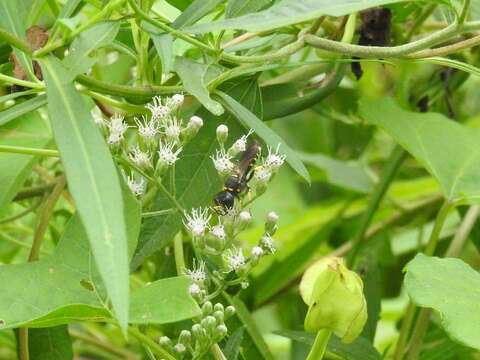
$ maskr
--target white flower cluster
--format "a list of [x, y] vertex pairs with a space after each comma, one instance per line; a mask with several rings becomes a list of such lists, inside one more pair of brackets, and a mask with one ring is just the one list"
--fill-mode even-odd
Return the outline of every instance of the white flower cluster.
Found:
[[[146, 106], [146, 111], [150, 112], [150, 116], [143, 115], [139, 118], [133, 117], [133, 125], [128, 125], [124, 117], [119, 114], [113, 115], [109, 120], [105, 120], [98, 112], [91, 112], [95, 122], [103, 130], [107, 142], [116, 154], [124, 157], [131, 165], [133, 170], [127, 178], [127, 183], [134, 194], [139, 197], [145, 192], [147, 185], [144, 178], [140, 175], [142, 172], [154, 177], [160, 176], [177, 162], [185, 144], [195, 136], [203, 125], [203, 120], [197, 116], [192, 116], [186, 124], [178, 116], [179, 109], [184, 101], [184, 95], [176, 94], [171, 97], [163, 97], [155, 96]], [[134, 129], [135, 134], [129, 140], [132, 144], [127, 150], [125, 139], [129, 128]]]

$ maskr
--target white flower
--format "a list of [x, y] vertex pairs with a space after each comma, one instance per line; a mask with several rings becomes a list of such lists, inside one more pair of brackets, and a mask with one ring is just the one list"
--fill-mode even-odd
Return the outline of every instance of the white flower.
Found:
[[101, 126], [105, 125], [105, 120], [100, 110], [96, 105], [91, 111], [91, 114], [96, 125]]
[[196, 284], [191, 284], [189, 288], [189, 292], [191, 296], [196, 296], [200, 295], [201, 291], [201, 288]]
[[183, 353], [187, 350], [186, 349], [185, 345], [181, 343], [177, 343], [174, 347], [174, 351], [178, 353]]
[[107, 126], [109, 130], [109, 136], [107, 142], [110, 144], [116, 144], [122, 141], [124, 137], [124, 134], [128, 128], [128, 125], [124, 122], [124, 118], [122, 115], [118, 114], [114, 114], [110, 119], [110, 120], [107, 124]]
[[169, 115], [170, 111], [169, 107], [166, 106], [162, 104], [161, 98], [160, 96], [156, 96], [152, 98], [152, 102], [146, 105], [146, 108], [149, 109], [152, 115], [152, 120], [157, 121]]
[[245, 266], [245, 262], [246, 260], [241, 249], [230, 249], [227, 254], [226, 258], [229, 271], [235, 271]]
[[164, 133], [169, 140], [174, 140], [172, 141], [178, 140], [179, 137], [181, 132], [181, 122], [177, 121], [179, 120], [175, 118], [169, 118], [168, 120], [167, 118], [164, 128]]
[[260, 245], [268, 252], [272, 254], [275, 253], [276, 249], [274, 241], [270, 235], [269, 234], [265, 234], [261, 239], [260, 241]]
[[240, 212], [239, 217], [240, 221], [247, 223], [251, 221], [252, 217], [251, 213], [248, 211], [245, 210]]
[[280, 145], [279, 143], [274, 153], [271, 147], [268, 147], [268, 154], [266, 159], [264, 163], [266, 167], [270, 167], [272, 170], [276, 170], [282, 166], [286, 158], [286, 155], [280, 155], [279, 152]]
[[172, 151], [175, 145], [175, 142], [165, 143], [160, 142], [158, 154], [159, 154], [159, 161], [163, 164], [169, 166], [173, 166], [178, 159], [178, 154], [182, 151], [182, 147], [179, 147], [176, 151]]
[[136, 124], [137, 124], [138, 130], [140, 136], [147, 141], [151, 141], [154, 139], [158, 132], [159, 128], [157, 122], [153, 120], [154, 119], [150, 120], [144, 115], [142, 115], [142, 119], [141, 120], [137, 118], [134, 119]]
[[136, 181], [133, 177], [129, 176], [127, 178], [127, 183], [129, 187], [133, 194], [137, 196], [141, 196], [144, 192], [145, 188], [145, 181], [142, 177], [140, 180], [141, 181]]
[[242, 136], [240, 139], [236, 140], [234, 144], [232, 145], [231, 149], [234, 154], [245, 151], [248, 137], [249, 136], [254, 132], [251, 128], [247, 134]]
[[203, 261], [199, 261], [197, 266], [194, 258], [193, 270], [187, 269], [185, 270], [185, 274], [189, 276], [191, 280], [195, 283], [202, 283], [206, 281], [207, 276], [205, 270], [205, 264]]
[[276, 224], [278, 222], [279, 218], [278, 214], [276, 212], [272, 211], [267, 214], [267, 222], [270, 223]]
[[251, 249], [251, 256], [257, 258], [261, 257], [264, 253], [263, 249], [261, 247], [257, 246], [256, 246]]
[[234, 165], [231, 161], [231, 156], [226, 153], [223, 149], [219, 150], [216, 150], [216, 152], [215, 157], [211, 156], [212, 161], [213, 160], [215, 168], [221, 175], [225, 175], [230, 173], [233, 169]]
[[272, 175], [272, 174], [271, 170], [267, 167], [263, 166], [261, 166], [255, 170], [254, 177], [258, 182], [262, 184], [266, 184], [270, 179]]
[[151, 154], [148, 153], [141, 150], [137, 144], [128, 155], [131, 161], [137, 166], [141, 168], [147, 168], [152, 166], [151, 161]]
[[210, 232], [212, 235], [221, 240], [224, 240], [226, 236], [225, 230], [223, 225], [222, 224], [218, 224], [218, 225], [213, 226]]
[[184, 213], [185, 219], [184, 224], [189, 231], [191, 232], [194, 237], [199, 236], [204, 236], [205, 230], [209, 228], [209, 222], [212, 216], [208, 212], [208, 208], [203, 208], [199, 207], [201, 208], [192, 209], [190, 215], [186, 212]]

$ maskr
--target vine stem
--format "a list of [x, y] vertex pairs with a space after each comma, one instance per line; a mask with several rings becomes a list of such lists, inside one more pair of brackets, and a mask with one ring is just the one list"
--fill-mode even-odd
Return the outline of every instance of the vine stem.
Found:
[[[38, 260], [40, 251], [49, 222], [55, 205], [62, 193], [66, 183], [64, 176], [60, 176], [51, 193], [47, 198], [41, 210], [39, 217], [38, 222], [28, 260], [28, 262], [32, 262]], [[20, 360], [29, 360], [28, 328], [18, 328], [18, 346], [19, 344], [18, 355]]]
[[5, 75], [1, 73], [0, 74], [0, 81], [7, 82], [5, 83], [20, 85], [20, 86], [32, 88], [37, 89], [44, 89], [44, 87], [43, 83], [37, 83], [29, 81], [19, 79]]
[[[455, 257], [459, 256], [468, 237], [480, 214], [480, 206], [471, 206], [466, 213], [464, 218], [445, 254], [445, 257]], [[420, 352], [421, 345], [422, 345], [424, 336], [427, 330], [432, 309], [422, 308], [419, 313], [411, 338], [411, 340], [406, 358], [414, 360], [417, 359]]]
[[156, 342], [141, 332], [136, 328], [132, 327], [129, 327], [128, 332], [129, 334], [150, 348], [151, 350], [162, 358], [166, 360], [175, 360], [175, 358], [168, 352], [164, 349]]
[[[438, 243], [440, 234], [448, 214], [456, 205], [456, 202], [446, 200], [443, 204], [438, 213], [428, 242], [424, 252], [425, 255], [432, 256], [434, 253]], [[401, 328], [394, 355], [394, 360], [400, 360], [404, 358], [405, 348], [414, 317], [416, 306], [413, 302], [410, 301], [407, 307], [404, 321]]]
[[365, 238], [365, 235], [373, 219], [374, 215], [386, 193], [398, 170], [406, 157], [406, 153], [400, 145], [396, 145], [389, 157], [385, 168], [382, 173], [382, 176], [379, 182], [376, 186], [372, 194], [365, 213], [362, 218], [360, 228], [357, 235], [352, 242], [352, 248], [349, 254], [348, 259], [350, 266], [353, 264], [356, 257]]
[[318, 331], [313, 345], [306, 359], [307, 360], [319, 360], [323, 359], [324, 354], [325, 354], [328, 343], [332, 333], [332, 331], [328, 329], [321, 329], [323, 330]]

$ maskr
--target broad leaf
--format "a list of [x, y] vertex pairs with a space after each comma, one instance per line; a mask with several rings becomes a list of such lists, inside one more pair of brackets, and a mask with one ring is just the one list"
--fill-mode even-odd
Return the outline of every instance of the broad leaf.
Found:
[[13, 120], [23, 115], [31, 112], [45, 105], [47, 101], [46, 95], [40, 95], [17, 104], [1, 112], [0, 113], [0, 126], [5, 124], [12, 120]]
[[219, 116], [219, 115], [223, 114], [224, 110], [220, 103], [211, 99], [210, 95], [207, 88], [207, 81], [206, 77], [208, 76], [209, 66], [190, 60], [184, 57], [176, 57], [175, 62], [175, 70], [181, 79], [186, 90], [198, 99], [201, 104], [208, 110], [215, 115]]
[[214, 10], [223, 0], [194, 0], [188, 7], [173, 23], [173, 27], [178, 28], [182, 28], [191, 25], [195, 23], [206, 15]]
[[273, 4], [274, 0], [228, 0], [227, 4], [226, 13], [226, 18], [232, 18], [236, 17], [250, 13], [254, 13], [259, 11], [263, 9], [272, 4]]
[[63, 63], [66, 68], [67, 68], [72, 79], [77, 75], [86, 72], [96, 61], [96, 59], [91, 53], [104, 46], [112, 42], [115, 38], [119, 30], [120, 24], [119, 22], [102, 22], [88, 29], [80, 34], [73, 42], [70, 47], [68, 55], [64, 58]]
[[266, 144], [270, 146], [275, 150], [280, 143], [281, 146], [281, 153], [286, 154], [286, 160], [291, 167], [308, 182], [310, 182], [310, 176], [307, 170], [295, 151], [288, 146], [279, 136], [255, 115], [227, 94], [220, 91], [216, 91], [226, 109], [237, 118], [238, 121], [243, 124], [246, 128], [250, 128], [254, 130], [256, 134], [264, 140]]
[[304, 163], [311, 165], [322, 170], [326, 173], [327, 181], [332, 184], [345, 188], [364, 193], [369, 193], [373, 188], [373, 184], [372, 180], [358, 163], [350, 163], [334, 159], [320, 153], [316, 154], [300, 153], [299, 156]]
[[[356, 340], [349, 344], [345, 344], [339, 340], [336, 336], [333, 335], [330, 340], [327, 347], [327, 352], [340, 357], [346, 360], [379, 360], [383, 358], [373, 346], [370, 341], [362, 337], [358, 337]], [[313, 345], [315, 339], [315, 335], [299, 331], [280, 331], [276, 334], [287, 337], [295, 341], [309, 345]]]
[[[89, 246], [87, 235], [78, 215], [74, 215], [67, 225], [55, 252], [52, 256], [33, 263], [0, 266], [0, 283], [11, 284], [3, 290], [0, 299], [0, 316], [2, 328], [12, 328], [21, 326], [36, 327], [53, 326], [78, 321], [100, 321], [111, 318], [110, 310], [106, 307], [107, 295], [100, 277], [92, 258], [92, 252]], [[183, 320], [198, 315], [199, 309], [195, 302], [188, 294], [189, 280], [184, 277], [160, 280], [132, 292], [130, 308], [130, 323], [165, 323]], [[125, 194], [129, 244], [132, 253], [135, 246], [139, 230], [140, 206], [131, 194]]]
[[342, 16], [368, 8], [401, 1], [403, 0], [340, 0], [336, 1], [326, 0], [282, 0], [266, 10], [230, 19], [195, 25], [187, 28], [186, 31], [200, 33], [229, 29], [240, 29], [250, 31], [265, 31], [315, 19], [325, 15], [330, 16]]
[[444, 329], [453, 339], [473, 348], [480, 349], [480, 315], [479, 311], [480, 297], [480, 274], [461, 260], [452, 258], [443, 259], [419, 254], [407, 264], [406, 269], [405, 286], [410, 297], [418, 306], [432, 308], [439, 313]]
[[29, 360], [64, 360], [73, 359], [73, 353], [72, 342], [68, 332], [68, 327], [64, 325], [58, 326], [39, 329], [30, 329], [28, 333], [29, 351]]
[[[175, 169], [176, 177], [176, 198], [186, 210], [203, 206], [210, 206], [215, 193], [221, 190], [221, 183], [218, 175], [213, 166], [210, 156], [214, 155], [217, 146], [215, 129], [219, 124], [224, 123], [229, 127], [230, 138], [234, 140], [242, 134], [242, 128], [229, 116], [221, 118], [216, 117], [204, 109], [197, 114], [204, 120], [204, 125], [194, 140], [184, 148]], [[137, 268], [146, 258], [167, 245], [181, 228], [183, 214], [177, 212], [172, 214], [146, 219], [143, 224], [137, 250], [131, 264], [132, 269]], [[240, 83], [236, 83], [227, 90], [233, 96], [250, 109], [257, 109], [262, 102], [258, 97], [258, 93], [251, 91], [252, 87], [256, 86], [256, 82], [248, 79]], [[173, 204], [163, 195], [159, 192], [153, 204], [152, 211], [174, 208]]]
[[416, 113], [403, 110], [391, 99], [366, 101], [360, 104], [360, 113], [368, 122], [382, 128], [424, 165], [429, 172], [434, 176], [439, 183], [446, 198], [450, 200], [463, 199], [470, 203], [480, 204], [480, 149], [477, 142], [480, 137], [480, 129], [471, 129], [450, 120], [441, 114], [433, 113]]
[[[0, 145], [21, 146], [36, 148], [44, 148], [51, 140], [51, 136], [48, 125], [38, 112], [32, 112], [22, 116], [1, 127], [0, 128]], [[11, 201], [28, 176], [33, 165], [39, 158], [27, 155], [0, 152], [0, 214]]]
[[122, 327], [126, 327], [128, 320], [128, 275], [127, 236], [122, 203], [123, 203], [119, 177], [108, 148], [92, 119], [83, 99], [69, 80], [69, 74], [55, 58], [49, 57], [42, 60], [41, 63], [47, 86], [48, 110], [50, 120], [65, 170], [69, 188], [75, 200], [78, 211], [86, 229], [95, 260], [105, 285], [115, 313]]

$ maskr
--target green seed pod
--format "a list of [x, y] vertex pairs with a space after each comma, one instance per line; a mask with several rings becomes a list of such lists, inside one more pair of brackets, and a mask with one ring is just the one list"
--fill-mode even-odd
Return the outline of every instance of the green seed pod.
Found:
[[366, 301], [363, 292], [363, 283], [360, 277], [354, 272], [346, 268], [341, 258], [332, 257], [323, 259], [313, 264], [305, 273], [300, 284], [300, 293], [304, 301], [309, 307], [304, 325], [307, 332], [317, 332], [322, 329], [329, 329], [345, 343], [351, 342], [359, 336], [367, 320], [367, 312]]

